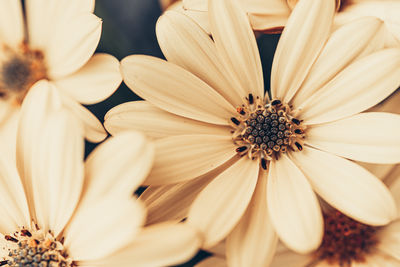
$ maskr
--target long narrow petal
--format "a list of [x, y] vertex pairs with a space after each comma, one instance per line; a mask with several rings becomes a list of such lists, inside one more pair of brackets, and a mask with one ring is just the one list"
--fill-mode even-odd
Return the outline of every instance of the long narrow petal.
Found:
[[260, 172], [255, 192], [249, 205], [245, 213], [239, 222], [233, 230], [228, 236], [226, 240], [226, 254], [227, 260], [230, 266], [269, 266], [274, 254], [278, 239], [271, 221], [268, 214], [267, 203], [267, 178], [265, 172]]
[[348, 216], [363, 223], [371, 225], [383, 225], [388, 223], [396, 217], [396, 206], [388, 188], [377, 178], [367, 171], [358, 165], [343, 158], [305, 146], [302, 152], [291, 153], [291, 157], [304, 173], [309, 180], [314, 190], [328, 203]]
[[91, 142], [95, 142], [95, 143], [103, 141], [107, 137], [107, 133], [106, 133], [104, 128], [99, 120], [86, 108], [79, 103], [74, 99], [69, 96], [64, 94], [62, 97], [63, 104], [76, 116], [78, 120], [81, 120], [84, 126], [85, 138]]
[[396, 177], [395, 181], [392, 182], [390, 186], [390, 189], [395, 200], [397, 206], [398, 212], [398, 216], [400, 219], [400, 183], [399, 174], [399, 170], [398, 168], [395, 172], [397, 177]]
[[321, 210], [317, 199], [309, 183], [304, 175], [296, 165], [285, 155], [278, 160], [271, 162], [268, 180], [268, 185], [267, 198], [269, 215], [279, 237], [288, 247], [300, 253], [307, 253], [317, 248], [321, 244], [323, 233], [323, 220]]
[[196, 264], [195, 267], [228, 267], [226, 259], [216, 256], [211, 256], [207, 258]]
[[400, 83], [400, 49], [385, 49], [362, 58], [358, 60], [349, 66], [340, 73], [330, 82], [317, 92], [298, 108], [301, 110], [301, 118], [308, 124], [314, 124], [327, 122], [336, 120], [356, 114], [373, 106], [384, 99], [397, 89]]
[[285, 247], [279, 251], [277, 251], [272, 262], [270, 266], [273, 267], [281, 267], [285, 266], [296, 267], [303, 267], [309, 265], [313, 260], [313, 254], [300, 254], [293, 251]]
[[9, 46], [15, 48], [20, 44], [21, 44], [24, 38], [23, 14], [22, 13], [21, 2], [13, 0], [4, 0], [0, 2], [0, 44]]
[[189, 212], [188, 219], [188, 223], [197, 227], [204, 235], [204, 242], [203, 247], [206, 248], [214, 246], [225, 237], [226, 237], [238, 222], [246, 210], [254, 192], [258, 178], [259, 166], [258, 162], [244, 157], [230, 167], [211, 182], [199, 195], [195, 200]]
[[204, 81], [218, 92], [234, 106], [240, 106], [244, 101], [243, 96], [240, 91], [240, 85], [235, 84], [226, 76], [226, 72], [219, 59], [217, 51], [214, 43], [206, 32], [196, 23], [187, 16], [175, 11], [169, 11], [159, 18], [156, 28], [157, 39], [165, 57], [171, 62], [176, 64], [191, 72]]
[[271, 89], [272, 97], [282, 99], [285, 103], [289, 102], [300, 86], [323, 46], [329, 34], [335, 9], [335, 1], [331, 0], [305, 0], [298, 3], [292, 13], [280, 38], [274, 58], [272, 66], [271, 77]]
[[152, 138], [157, 139], [170, 136], [192, 134], [201, 134], [224, 135], [230, 132], [231, 128], [226, 126], [221, 126], [202, 122], [173, 114], [160, 109], [146, 101], [133, 101], [118, 105], [107, 112], [105, 119], [104, 125], [108, 132], [114, 135], [126, 131], [135, 130], [144, 132], [148, 136]]
[[123, 196], [122, 198], [115, 194], [113, 199], [107, 198], [98, 200], [85, 205], [80, 204], [78, 209], [64, 233], [65, 241], [65, 245], [68, 249], [69, 254], [75, 261], [94, 260], [109, 256], [131, 243], [135, 238], [144, 220], [144, 210], [142, 206], [139, 202]]
[[306, 143], [321, 150], [327, 151], [336, 155], [363, 162], [388, 164], [400, 162], [400, 115], [380, 112], [370, 112], [368, 113], [361, 113], [344, 119], [329, 123], [322, 124], [318, 124], [307, 129], [307, 136]]
[[96, 54], [88, 61], [89, 62], [76, 72], [64, 78], [54, 81], [55, 84], [67, 94], [73, 97], [74, 99], [83, 104], [93, 104], [104, 100], [110, 96], [119, 86], [122, 80], [119, 67], [119, 61], [113, 56], [106, 54]]
[[145, 184], [152, 185], [170, 184], [189, 180], [200, 176], [220, 166], [236, 155], [236, 147], [233, 143], [230, 136], [202, 135], [183, 135], [181, 136], [173, 136], [156, 140], [156, 151], [154, 167], [145, 182]]
[[219, 56], [232, 80], [239, 82], [242, 93], [242, 98], [251, 93], [255, 96], [262, 97], [264, 94], [264, 88], [261, 62], [255, 37], [250, 25], [249, 20], [246, 14], [236, 1], [226, 0], [209, 0], [209, 18], [213, 40], [214, 40]]
[[185, 9], [188, 9], [200, 11], [207, 11], [208, 9], [208, 1], [206, 0], [183, 0], [183, 5]]
[[121, 65], [121, 70], [126, 84], [136, 93], [158, 107], [175, 114], [197, 120], [222, 125], [228, 125], [230, 117], [236, 113], [233, 106], [213, 89], [194, 75], [178, 66], [163, 60], [154, 57], [139, 55], [129, 56], [122, 60]]
[[90, 154], [85, 163], [85, 186], [84, 190], [85, 198], [90, 198], [94, 199], [103, 198], [114, 195], [130, 197], [142, 183], [150, 171], [153, 162], [154, 154], [154, 146], [142, 134], [135, 132], [127, 132], [110, 138], [104, 143], [99, 146]]
[[84, 145], [83, 126], [70, 114], [65, 110], [62, 112], [52, 115], [47, 122], [42, 128], [42, 133], [39, 140], [31, 140], [39, 146], [37, 153], [32, 160], [34, 167], [35, 183], [34, 187], [37, 187], [37, 194], [43, 195], [48, 195], [48, 203], [37, 203], [38, 205], [48, 205], [47, 221], [48, 227], [43, 228], [52, 230], [56, 237], [62, 231], [72, 215], [80, 198], [83, 185], [84, 175], [83, 165], [84, 151]]
[[[43, 208], [47, 207], [47, 202], [41, 198], [47, 198], [48, 194], [43, 195], [38, 193], [39, 188], [41, 183], [35, 181], [44, 177], [35, 175], [36, 167], [34, 161], [41, 150], [36, 141], [41, 139], [42, 133], [42, 128], [45, 123], [48, 116], [58, 110], [62, 108], [61, 98], [54, 86], [45, 80], [43, 80], [36, 83], [29, 91], [22, 104], [17, 136], [17, 143], [16, 152], [17, 166], [26, 194], [29, 205], [31, 215], [39, 225], [44, 225], [46, 215], [39, 210], [35, 210], [35, 206]], [[39, 205], [40, 202], [44, 205]]]
[[185, 224], [179, 224], [166, 223], [144, 228], [138, 233], [133, 242], [124, 248], [111, 255], [106, 258], [100, 259], [93, 262], [80, 262], [78, 266], [107, 266], [130, 267], [132, 264], [143, 267], [164, 266], [169, 266], [178, 264], [188, 260], [192, 257], [199, 248], [201, 244], [201, 238], [195, 229]]
[[337, 75], [340, 71], [352, 62], [357, 57], [367, 52], [372, 52], [378, 48], [372, 40], [382, 31], [383, 22], [378, 19], [371, 17], [365, 17], [344, 25], [337, 30], [331, 35], [310, 71], [309, 74], [293, 99], [292, 102], [295, 107], [300, 105], [304, 102], [324, 85]]
[[28, 0], [26, 4], [27, 12], [27, 19], [29, 34], [29, 43], [32, 47], [43, 51], [48, 67], [48, 73], [51, 78], [57, 78], [65, 76], [74, 72], [84, 65], [92, 55], [95, 50], [100, 39], [102, 21], [89, 10], [93, 7], [93, 0], [75, 1], [58, 1]]

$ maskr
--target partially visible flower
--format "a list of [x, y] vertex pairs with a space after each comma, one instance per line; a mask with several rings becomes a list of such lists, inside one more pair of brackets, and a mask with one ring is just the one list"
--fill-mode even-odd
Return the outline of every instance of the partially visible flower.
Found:
[[180, 263], [190, 258], [196, 251], [199, 245], [198, 234], [187, 225], [166, 223], [144, 228], [145, 211], [141, 203], [132, 197], [133, 193], [145, 178], [151, 167], [154, 155], [153, 146], [143, 135], [136, 133], [125, 133], [110, 139], [100, 146], [83, 162], [84, 143], [82, 126], [62, 107], [60, 96], [49, 87], [36, 87], [29, 91], [22, 106], [17, 145], [17, 162], [20, 178], [0, 161], [0, 215], [0, 265], [17, 266], [130, 266], [162, 266]]
[[[396, 0], [337, 0], [337, 15], [335, 21], [335, 26], [338, 27], [356, 19], [367, 16], [374, 16], [384, 21], [386, 27], [379, 37], [388, 47], [393, 46], [400, 46], [400, 2]], [[252, 27], [256, 30], [268, 33], [276, 33], [281, 32], [287, 21], [293, 8], [297, 4], [298, 0], [238, 0], [241, 4], [243, 9], [248, 12]], [[183, 6], [176, 6], [173, 8], [190, 16], [207, 31], [210, 32], [210, 27], [207, 14], [208, 7], [207, 0], [183, 0]]]
[[19, 107], [30, 88], [38, 81], [44, 79], [50, 81], [54, 90], [58, 90], [62, 95], [63, 105], [67, 106], [77, 117], [84, 122], [86, 138], [93, 142], [99, 142], [107, 136], [101, 124], [94, 115], [80, 104], [94, 104], [107, 98], [116, 90], [122, 80], [119, 71], [119, 61], [111, 55], [103, 54], [97, 54], [92, 57], [100, 38], [102, 21], [93, 14], [94, 6], [94, 0], [73, 0], [69, 1], [47, 0], [25, 0], [25, 10], [22, 9], [20, 0], [2, 0], [0, 5], [0, 132], [3, 125], [18, 117], [13, 115], [18, 113]]
[[[165, 218], [181, 219], [187, 215], [187, 223], [195, 225], [205, 234], [204, 248], [211, 247], [227, 236], [228, 259], [239, 266], [263, 266], [271, 259], [277, 236], [292, 249], [304, 253], [319, 247], [323, 232], [323, 218], [315, 192], [337, 209], [353, 218], [372, 225], [384, 225], [394, 219], [396, 211], [394, 201], [385, 185], [373, 175], [348, 159], [378, 163], [396, 163], [400, 161], [400, 116], [381, 112], [360, 113], [377, 104], [391, 94], [400, 84], [400, 49], [381, 49], [371, 41], [383, 25], [377, 18], [363, 18], [345, 25], [329, 36], [335, 8], [334, 0], [302, 0], [296, 6], [281, 37], [275, 54], [271, 76], [271, 98], [265, 91], [260, 59], [255, 38], [246, 15], [234, 1], [226, 0], [210, 1], [210, 20], [212, 27], [212, 39], [189, 17], [173, 11], [165, 13], [157, 23], [157, 37], [164, 54], [169, 62], [149, 56], [135, 55], [125, 58], [121, 64], [125, 83], [136, 93], [146, 100], [121, 104], [108, 112], [105, 119], [105, 127], [113, 134], [129, 129], [143, 130], [156, 141], [155, 166], [144, 184], [153, 185], [142, 198], [157, 199], [152, 206], [153, 222]], [[363, 30], [354, 34], [355, 27]]]

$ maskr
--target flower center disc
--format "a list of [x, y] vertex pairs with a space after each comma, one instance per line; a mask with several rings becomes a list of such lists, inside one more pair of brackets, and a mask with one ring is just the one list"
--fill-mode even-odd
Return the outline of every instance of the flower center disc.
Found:
[[26, 93], [33, 84], [42, 79], [46, 78], [46, 69], [44, 61], [44, 56], [42, 52], [37, 50], [31, 50], [25, 42], [20, 47], [18, 51], [14, 51], [9, 48], [4, 48], [5, 58], [0, 61], [0, 95], [5, 98], [10, 98], [14, 97], [20, 103], [21, 103]]
[[318, 260], [325, 260], [331, 264], [337, 264], [341, 266], [350, 266], [353, 261], [357, 262], [361, 262], [365, 261], [365, 256], [372, 251], [373, 248], [377, 245], [378, 241], [376, 234], [377, 228], [360, 223], [346, 216], [340, 212], [336, 211], [329, 214], [324, 215], [325, 229], [323, 240], [321, 245], [316, 254]]
[[252, 108], [254, 101], [253, 97], [249, 94], [249, 107], [238, 108], [239, 117], [235, 117], [231, 118], [235, 128], [233, 135], [234, 143], [238, 145], [237, 152], [242, 155], [247, 153], [251, 159], [259, 158], [261, 166], [267, 170], [267, 162], [273, 158], [278, 159], [280, 154], [288, 151], [289, 149], [294, 151], [296, 150], [301, 151], [304, 137], [304, 127], [301, 126], [301, 121], [293, 117], [290, 113], [291, 111], [289, 105], [283, 103], [279, 100], [274, 100], [267, 104], [263, 105], [256, 105]]
[[61, 242], [56, 240], [50, 232], [46, 234], [39, 230], [31, 233], [30, 231], [24, 229], [12, 235], [6, 235], [5, 238], [8, 242], [8, 246], [2, 249], [5, 250], [7, 257], [0, 262], [0, 266], [6, 265], [11, 267], [22, 266], [39, 266], [48, 267], [52, 266], [63, 267], [68, 267], [73, 266], [72, 260], [68, 256]]

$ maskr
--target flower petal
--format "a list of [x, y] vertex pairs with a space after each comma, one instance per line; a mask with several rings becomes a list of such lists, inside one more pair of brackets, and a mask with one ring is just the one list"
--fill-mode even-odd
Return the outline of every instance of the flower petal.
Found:
[[226, 258], [223, 258], [215, 256], [211, 256], [207, 258], [196, 264], [195, 267], [228, 267], [227, 263], [225, 259]]
[[359, 114], [340, 120], [329, 123], [315, 125], [307, 129], [307, 136], [306, 143], [321, 150], [327, 151], [336, 155], [359, 161], [371, 163], [378, 163], [387, 164], [400, 162], [400, 115], [381, 112], [369, 112]]
[[277, 251], [273, 260], [270, 266], [273, 267], [280, 267], [284, 266], [293, 267], [303, 267], [309, 265], [313, 260], [313, 255], [311, 254], [307, 254], [305, 255], [294, 252], [286, 248], [281, 251]]
[[[101, 259], [94, 262], [87, 262], [88, 266], [109, 266], [130, 267], [133, 263], [138, 266], [144, 267], [163, 266], [169, 266], [178, 264], [190, 259], [199, 248], [201, 244], [201, 240], [197, 232], [191, 226], [184, 224], [179, 224], [166, 223], [144, 228], [138, 233], [133, 242], [124, 248], [111, 255], [106, 258]], [[82, 266], [86, 266], [85, 262], [83, 262]]]
[[330, 37], [311, 69], [307, 77], [301, 87], [297, 92], [292, 102], [295, 107], [299, 106], [304, 102], [324, 85], [332, 79], [344, 68], [352, 62], [356, 58], [371, 52], [380, 48], [372, 40], [377, 37], [379, 32], [383, 32], [382, 28], [383, 22], [376, 18], [370, 17], [365, 17], [346, 24], [335, 31]]
[[353, 63], [341, 72], [332, 80], [317, 92], [299, 107], [301, 118], [304, 119], [304, 123], [308, 125], [327, 122], [336, 120], [356, 114], [373, 106], [384, 99], [397, 89], [400, 83], [400, 49], [385, 49], [362, 58]]
[[[83, 126], [70, 114], [65, 110], [56, 114], [52, 114], [45, 125], [42, 126], [42, 133], [39, 140], [31, 140], [38, 145], [37, 155], [31, 160], [35, 167], [35, 181], [36, 193], [43, 196], [39, 198], [47, 199], [47, 203], [36, 203], [39, 205], [48, 206], [47, 210], [46, 227], [43, 229], [50, 229], [56, 237], [62, 231], [67, 223], [70, 219], [77, 205], [81, 195], [84, 178], [83, 162], [84, 154], [84, 145]], [[38, 209], [37, 204], [34, 208]]]
[[94, 52], [100, 39], [101, 31], [101, 20], [93, 14], [91, 10], [94, 5], [92, 0], [88, 1], [58, 1], [28, 0], [26, 4], [27, 12], [27, 19], [29, 34], [29, 42], [30, 46], [43, 51], [48, 67], [48, 75], [52, 78], [59, 78], [70, 74], [76, 71], [87, 62]]
[[148, 136], [152, 138], [157, 139], [170, 136], [192, 134], [202, 134], [225, 135], [230, 132], [231, 128], [202, 122], [175, 115], [158, 108], [146, 101], [133, 101], [121, 104], [109, 110], [105, 116], [105, 120], [104, 125], [108, 132], [114, 135], [124, 131], [136, 130], [144, 132]]
[[226, 0], [216, 0], [218, 1], [209, 0], [209, 18], [213, 40], [214, 40], [219, 56], [225, 67], [231, 80], [237, 82], [242, 93], [242, 98], [251, 93], [256, 97], [262, 98], [264, 94], [264, 86], [261, 62], [255, 37], [250, 25], [249, 20], [246, 14], [236, 1]]
[[292, 153], [291, 157], [308, 178], [314, 190], [327, 202], [332, 206], [348, 216], [363, 223], [371, 225], [384, 225], [388, 223], [396, 217], [396, 207], [393, 199], [387, 187], [380, 180], [358, 165], [347, 160], [328, 153], [305, 146], [302, 152]]
[[81, 120], [84, 126], [85, 137], [88, 141], [96, 143], [104, 140], [108, 136], [100, 121], [86, 108], [80, 104], [74, 99], [64, 94], [62, 98], [63, 103], [77, 118], [77, 119]]
[[203, 247], [208, 248], [213, 246], [226, 237], [238, 222], [246, 210], [250, 201], [256, 186], [258, 176], [259, 166], [258, 162], [251, 160], [245, 156], [217, 177], [199, 194], [190, 208], [187, 222], [197, 227], [204, 235], [204, 242]]
[[[171, 62], [180, 66], [197, 76], [217, 91], [234, 106], [241, 106], [244, 100], [240, 90], [240, 85], [234, 84], [231, 81], [226, 75], [224, 68], [219, 59], [215, 44], [204, 30], [196, 23], [187, 16], [175, 11], [167, 11], [164, 15], [159, 18], [156, 29], [157, 39], [165, 57]], [[179, 42], [179, 46], [176, 46], [177, 42]]]
[[231, 136], [203, 135], [183, 135], [181, 136], [173, 136], [156, 140], [156, 149], [155, 162], [152, 170], [145, 182], [146, 185], [156, 185], [176, 183], [196, 178], [220, 166], [236, 155], [236, 147], [232, 141]]
[[21, 1], [9, 0], [3, 0], [0, 4], [0, 44], [9, 46], [15, 48], [23, 42], [24, 36], [23, 13], [22, 15]]
[[245, 213], [239, 222], [233, 230], [228, 236], [226, 240], [226, 254], [227, 260], [230, 266], [269, 266], [274, 254], [278, 239], [268, 214], [266, 194], [267, 194], [267, 178], [265, 172], [260, 172], [257, 185], [251, 201]]
[[208, 1], [206, 0], [182, 0], [184, 8], [187, 9], [192, 10], [203, 11], [207, 11], [208, 9]]
[[42, 198], [47, 198], [48, 194], [39, 194], [41, 185], [37, 180], [43, 179], [40, 174], [37, 176], [36, 160], [42, 148], [39, 146], [37, 141], [42, 139], [42, 129], [45, 124], [50, 114], [54, 113], [62, 108], [61, 97], [53, 85], [45, 80], [41, 80], [31, 87], [22, 104], [18, 128], [16, 152], [17, 166], [20, 177], [26, 193], [27, 201], [28, 201], [31, 215], [39, 225], [44, 225], [46, 215], [39, 210], [35, 210], [35, 206], [42, 208], [46, 208], [47, 202]]
[[153, 162], [154, 154], [154, 149], [153, 144], [149, 142], [142, 134], [135, 132], [127, 132], [110, 138], [104, 143], [97, 147], [88, 157], [85, 163], [85, 198], [90, 198], [95, 199], [108, 197], [110, 195], [117, 195], [131, 197], [134, 192], [142, 183], [150, 171]]
[[99, 54], [94, 55], [84, 66], [75, 73], [61, 79], [54, 81], [58, 88], [59, 88], [79, 102], [83, 104], [92, 104], [100, 102], [109, 97], [119, 86], [122, 80], [119, 67], [119, 61], [113, 56], [106, 54]]
[[306, 253], [318, 248], [322, 240], [323, 232], [323, 220], [320, 206], [316, 197], [309, 183], [304, 175], [296, 165], [284, 154], [279, 160], [271, 162], [268, 178], [267, 194], [268, 210], [271, 220], [280, 239], [286, 245], [293, 250], [300, 253]]
[[299, 2], [296, 6], [287, 22], [285, 29], [282, 34], [276, 50], [272, 66], [271, 77], [271, 90], [272, 98], [277, 98], [287, 103], [289, 102], [300, 86], [318, 55], [329, 35], [335, 9], [335, 1], [331, 0], [305, 0]]
[[150, 186], [141, 194], [139, 200], [143, 201], [146, 206], [148, 214], [146, 220], [146, 224], [149, 225], [165, 221], [181, 221], [186, 217], [189, 209], [194, 200], [201, 191], [207, 186], [210, 181], [217, 176], [213, 173], [216, 171], [212, 171], [211, 174], [207, 174], [198, 178], [181, 183], [161, 186]]
[[132, 55], [123, 59], [121, 63], [121, 68], [125, 83], [137, 94], [156, 106], [169, 112], [182, 116], [201, 121], [222, 125], [229, 125], [229, 120], [235, 113], [234, 108], [220, 95], [197, 77], [178, 66], [163, 60], [153, 57], [141, 55]]
[[395, 258], [399, 261], [400, 261], [400, 253], [399, 249], [400, 245], [400, 219], [399, 219], [395, 221], [386, 226], [379, 230], [378, 235], [379, 233], [379, 238], [380, 242], [378, 244], [378, 249], [382, 251], [382, 252]]
[[114, 195], [113, 198], [98, 199], [94, 202], [86, 203], [81, 202], [77, 210], [64, 233], [65, 241], [65, 245], [68, 249], [69, 254], [75, 261], [94, 260], [109, 256], [132, 242], [137, 234], [144, 220], [144, 210], [138, 201], [122, 196]]
[[[394, 169], [394, 173], [396, 173], [397, 179], [395, 179], [390, 186], [390, 189], [395, 200], [398, 210], [398, 216], [400, 219], [400, 182], [399, 173], [399, 169], [395, 170]], [[397, 168], [399, 168], [398, 166]]]

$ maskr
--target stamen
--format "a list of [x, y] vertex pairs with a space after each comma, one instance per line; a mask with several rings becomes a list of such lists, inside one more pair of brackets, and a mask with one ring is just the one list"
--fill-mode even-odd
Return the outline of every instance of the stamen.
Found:
[[276, 106], [281, 104], [281, 100], [273, 100], [271, 103], [271, 105]]
[[22, 231], [21, 229], [21, 234], [22, 236], [26, 236], [31, 237], [32, 235], [28, 230], [24, 229]]
[[261, 161], [261, 165], [264, 170], [267, 170], [267, 162], [265, 158], [262, 158]]
[[299, 122], [301, 121], [295, 118], [291, 118], [293, 119], [291, 121], [297, 125], [300, 125], [301, 122]]
[[295, 144], [299, 151], [302, 151], [303, 148], [301, 144], [297, 142], [295, 142]]
[[248, 96], [248, 101], [251, 106], [254, 102], [254, 98], [252, 94], [250, 93]]
[[5, 238], [8, 242], [9, 241], [13, 242], [18, 243], [18, 239], [15, 238], [9, 235], [6, 235]]
[[248, 148], [247, 146], [243, 146], [236, 148], [236, 152], [238, 152], [238, 153], [246, 151]]
[[231, 120], [234, 124], [239, 125], [240, 125], [240, 121], [234, 117], [232, 117]]

